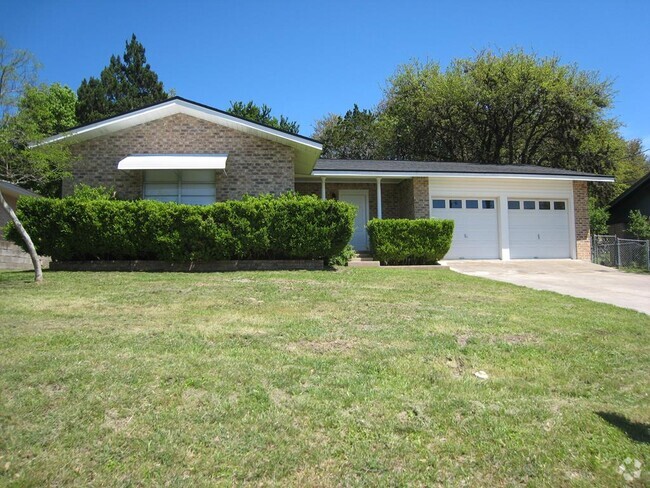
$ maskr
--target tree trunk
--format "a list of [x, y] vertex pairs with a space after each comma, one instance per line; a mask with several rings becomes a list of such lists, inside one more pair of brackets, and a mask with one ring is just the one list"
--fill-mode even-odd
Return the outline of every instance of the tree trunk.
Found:
[[14, 211], [4, 198], [0, 190], [0, 203], [10, 216], [16, 228], [21, 236], [27, 247], [34, 267], [35, 276], [34, 280], [38, 283], [43, 282], [43, 275], [40, 260], [33, 243], [29, 235], [24, 228]]

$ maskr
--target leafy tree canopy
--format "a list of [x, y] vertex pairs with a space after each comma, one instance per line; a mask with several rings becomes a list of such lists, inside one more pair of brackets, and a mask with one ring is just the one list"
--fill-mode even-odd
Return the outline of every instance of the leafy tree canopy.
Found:
[[625, 156], [618, 161], [615, 168], [614, 173], [616, 180], [614, 186], [612, 198], [615, 198], [626, 190], [630, 186], [647, 174], [650, 170], [650, 160], [645, 152], [639, 139], [633, 139], [626, 142], [626, 151]]
[[45, 137], [68, 129], [76, 125], [75, 112], [75, 95], [69, 88], [58, 84], [33, 86], [39, 66], [32, 54], [22, 50], [12, 50], [0, 38], [0, 73], [4, 73], [5, 77], [0, 76], [0, 99], [3, 105], [3, 115], [0, 121], [0, 178], [46, 194], [54, 195], [58, 193], [60, 180], [68, 175], [71, 154], [65, 144], [53, 144], [31, 147], [33, 143]]
[[36, 81], [38, 70], [40, 66], [34, 55], [28, 51], [21, 49], [14, 49], [10, 48], [4, 39], [0, 37], [0, 122], [15, 113], [18, 101], [24, 92], [25, 87], [32, 85]]
[[294, 134], [299, 134], [299, 125], [296, 121], [291, 121], [281, 114], [279, 118], [271, 115], [271, 108], [264, 104], [260, 106], [251, 101], [245, 103], [241, 101], [230, 102], [232, 106], [226, 111], [231, 114], [244, 118], [248, 120], [269, 126]]
[[10, 117], [6, 117], [0, 127], [0, 159], [2, 163], [0, 170], [0, 178], [37, 191], [43, 194], [54, 196], [60, 194], [60, 181], [69, 175], [71, 156], [67, 145], [59, 143], [31, 147], [33, 143], [43, 138], [66, 130], [76, 125], [75, 112], [75, 93], [67, 87], [57, 84], [27, 87], [18, 102], [18, 111]]
[[375, 112], [368, 110], [360, 110], [355, 103], [352, 110], [347, 111], [343, 117], [335, 114], [330, 114], [317, 122], [313, 137], [323, 143], [323, 150], [322, 157], [338, 159], [360, 159], [364, 160], [376, 158], [380, 153], [380, 141], [381, 137], [377, 121], [378, 116]]
[[[325, 155], [367, 154], [369, 159], [434, 160], [499, 164], [530, 164], [612, 175], [618, 161], [626, 157], [626, 143], [618, 134], [619, 123], [607, 114], [613, 103], [613, 91], [610, 81], [600, 79], [596, 73], [579, 70], [577, 66], [562, 64], [558, 57], [542, 57], [519, 50], [505, 52], [482, 51], [472, 58], [454, 60], [444, 71], [437, 63], [422, 63], [415, 61], [400, 67], [388, 81], [382, 102], [361, 130], [373, 135], [378, 144], [368, 151], [368, 139], [349, 127], [363, 127], [350, 121], [360, 119], [359, 110], [355, 108], [343, 117], [328, 116], [316, 124], [325, 146]], [[602, 185], [595, 190], [603, 202], [610, 196]]]
[[144, 46], [139, 42], [133, 33], [131, 40], [126, 42], [126, 46], [123, 57], [112, 55], [108, 65], [102, 71], [99, 78], [92, 77], [83, 80], [77, 91], [78, 100], [76, 110], [77, 117], [80, 124], [89, 123], [148, 105], [166, 100], [170, 96], [164, 91], [163, 83], [158, 80], [158, 76], [147, 62]]

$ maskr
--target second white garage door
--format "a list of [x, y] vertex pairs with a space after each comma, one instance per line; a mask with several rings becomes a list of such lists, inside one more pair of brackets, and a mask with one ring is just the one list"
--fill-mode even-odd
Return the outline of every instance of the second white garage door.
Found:
[[447, 199], [432, 199], [432, 216], [435, 218], [450, 219], [455, 221], [454, 233], [451, 247], [445, 258], [450, 259], [499, 259], [498, 222], [497, 218], [496, 199], [484, 198], [449, 198]]
[[537, 258], [570, 258], [570, 248], [569, 221], [566, 200], [543, 200], [509, 199], [508, 204], [509, 237], [510, 245], [510, 257], [514, 259]]

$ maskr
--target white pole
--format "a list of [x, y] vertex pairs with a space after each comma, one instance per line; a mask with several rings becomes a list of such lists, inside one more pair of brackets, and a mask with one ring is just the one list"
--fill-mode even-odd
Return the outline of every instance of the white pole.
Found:
[[322, 200], [326, 200], [326, 177], [321, 177], [321, 196]]
[[379, 176], [377, 179], [377, 218], [382, 219], [382, 205], [381, 186], [381, 179]]

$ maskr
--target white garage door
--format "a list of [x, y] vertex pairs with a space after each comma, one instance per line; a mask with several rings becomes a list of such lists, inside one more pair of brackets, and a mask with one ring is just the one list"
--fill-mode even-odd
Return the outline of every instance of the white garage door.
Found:
[[499, 259], [499, 246], [496, 199], [484, 198], [452, 198], [448, 199], [432, 199], [432, 216], [436, 218], [450, 219], [455, 221], [454, 234], [450, 250], [444, 258], [449, 259]]
[[569, 223], [567, 201], [546, 199], [541, 200], [509, 199], [508, 204], [510, 255], [512, 259], [537, 258], [570, 258], [570, 248]]

